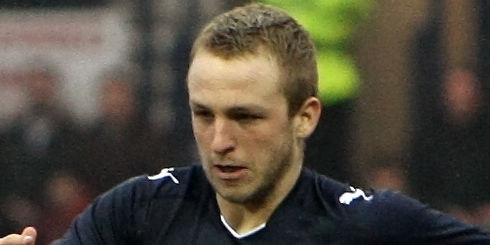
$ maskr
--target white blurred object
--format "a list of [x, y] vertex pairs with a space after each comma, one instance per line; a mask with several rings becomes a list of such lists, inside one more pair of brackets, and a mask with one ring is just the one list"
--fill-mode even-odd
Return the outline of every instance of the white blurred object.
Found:
[[27, 105], [27, 97], [25, 89], [20, 84], [15, 81], [12, 74], [7, 75], [3, 72], [0, 76], [0, 131], [4, 130], [12, 124], [24, 111]]
[[[94, 120], [97, 109], [93, 98], [99, 88], [96, 79], [103, 71], [114, 66], [128, 61], [131, 50], [130, 39], [132, 31], [132, 27], [127, 14], [112, 8], [98, 8], [88, 11], [81, 10], [49, 11], [14, 11], [0, 10], [0, 48], [2, 52], [0, 59], [0, 71], [12, 68], [19, 69], [39, 57], [48, 61], [57, 68], [63, 80], [60, 85], [62, 95], [61, 102], [71, 109], [71, 113], [81, 122]], [[5, 97], [3, 91], [0, 95], [0, 104]], [[6, 110], [12, 112], [10, 108], [6, 109], [1, 108], [2, 112]]]

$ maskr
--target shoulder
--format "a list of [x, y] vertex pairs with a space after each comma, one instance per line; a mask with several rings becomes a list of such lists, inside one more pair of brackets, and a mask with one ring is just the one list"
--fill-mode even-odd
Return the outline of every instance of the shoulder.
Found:
[[[163, 218], [172, 218], [171, 212], [162, 212], [162, 210], [170, 209], [176, 207], [185, 196], [189, 185], [200, 184], [195, 182], [199, 182], [199, 176], [204, 175], [201, 170], [201, 166], [188, 166], [190, 167], [172, 168], [168, 168], [164, 169], [158, 174], [150, 176], [140, 176], [132, 178], [122, 183], [96, 198], [92, 204], [80, 215], [75, 219], [69, 231], [60, 241], [61, 244], [69, 243], [72, 244], [127, 244], [127, 241], [139, 241], [146, 232], [148, 224], [148, 220], [160, 214]], [[166, 224], [160, 219], [158, 224]], [[154, 207], [164, 208], [157, 211]]]
[[143, 175], [132, 178], [122, 183], [105, 193], [101, 198], [108, 197], [119, 198], [117, 197], [126, 198], [131, 197], [139, 200], [146, 199], [152, 199], [164, 197], [171, 197], [186, 190], [189, 184], [193, 182], [191, 180], [199, 180], [195, 176], [203, 175], [201, 166], [195, 165], [191, 166], [181, 167], [175, 168], [171, 167], [162, 169], [159, 173], [152, 175]]
[[390, 214], [413, 216], [415, 213], [419, 213], [425, 211], [427, 207], [415, 200], [399, 192], [391, 190], [367, 190], [355, 187], [346, 183], [342, 183], [319, 174], [309, 171], [308, 174], [314, 181], [315, 188], [319, 197], [328, 205], [330, 210], [337, 213], [340, 218], [351, 219], [361, 218], [356, 215], [362, 215], [366, 216], [373, 215], [373, 217], [366, 219], [370, 222], [380, 218], [379, 215], [383, 213]]
[[444, 213], [434, 209], [400, 192], [391, 190], [365, 190], [335, 181], [314, 173], [315, 185], [321, 200], [325, 203], [331, 216], [335, 217], [346, 234], [355, 234], [357, 238], [367, 238], [378, 241], [387, 241], [399, 243], [408, 242], [421, 244], [425, 241], [447, 241], [450, 245], [454, 241], [477, 241], [481, 244], [489, 244], [489, 235], [476, 227], [466, 224]]
[[356, 229], [364, 230], [368, 232], [381, 231], [384, 233], [396, 233], [398, 228], [411, 229], [415, 227], [414, 225], [421, 220], [428, 210], [427, 206], [399, 192], [391, 190], [367, 190], [349, 185], [345, 183], [341, 183], [321, 175], [316, 175], [315, 178], [319, 196], [324, 202], [329, 204], [328, 208], [341, 222], [347, 226], [352, 226]]
[[203, 174], [200, 166], [187, 166], [189, 167], [169, 168], [164, 168], [158, 174], [152, 175], [143, 175], [131, 178], [108, 191], [95, 199], [91, 205], [89, 214], [91, 218], [97, 219], [101, 217], [105, 218], [108, 211], [115, 211], [121, 215], [113, 216], [115, 220], [124, 217], [128, 217], [138, 223], [146, 218], [147, 209], [156, 203], [166, 202], [166, 205], [173, 205], [178, 203], [186, 194], [189, 184], [193, 183], [196, 175]]

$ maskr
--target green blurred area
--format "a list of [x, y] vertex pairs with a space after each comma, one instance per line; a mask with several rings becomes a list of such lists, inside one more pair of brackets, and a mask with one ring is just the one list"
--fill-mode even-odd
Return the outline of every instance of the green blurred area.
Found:
[[270, 4], [281, 8], [285, 10], [300, 22], [310, 33], [318, 49], [319, 87], [321, 100], [326, 105], [331, 105], [344, 100], [354, 98], [357, 96], [360, 86], [360, 75], [350, 51], [355, 33], [359, 24], [368, 19], [374, 8], [374, 0], [267, 0], [263, 0], [264, 3]]

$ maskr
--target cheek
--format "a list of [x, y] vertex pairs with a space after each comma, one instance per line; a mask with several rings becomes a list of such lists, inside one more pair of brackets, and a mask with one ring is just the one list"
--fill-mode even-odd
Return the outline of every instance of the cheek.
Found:
[[198, 147], [200, 148], [204, 146], [206, 141], [206, 132], [205, 127], [197, 123], [193, 122], [192, 125], [194, 137], [196, 141]]
[[289, 127], [282, 125], [277, 125], [273, 127], [268, 127], [249, 135], [252, 136], [244, 139], [242, 143], [248, 148], [253, 150], [247, 154], [251, 157], [256, 157], [260, 156], [265, 157], [277, 157], [275, 156], [278, 152], [282, 152], [285, 147], [290, 144], [292, 139]]

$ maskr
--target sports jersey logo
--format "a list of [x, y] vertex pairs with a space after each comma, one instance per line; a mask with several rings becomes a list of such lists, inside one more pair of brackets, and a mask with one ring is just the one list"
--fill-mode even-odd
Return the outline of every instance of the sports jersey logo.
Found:
[[169, 173], [175, 169], [173, 168], [163, 168], [160, 173], [156, 175], [150, 176], [148, 176], [148, 179], [151, 180], [157, 180], [162, 179], [166, 177], [170, 177], [172, 181], [176, 184], [179, 184], [179, 180], [171, 173]]
[[351, 192], [346, 192], [342, 194], [339, 198], [339, 202], [346, 205], [350, 205], [350, 204], [352, 201], [361, 197], [366, 201], [368, 201], [372, 200], [373, 196], [371, 195], [366, 195], [364, 191], [360, 189], [357, 189], [351, 186], [350, 188]]

